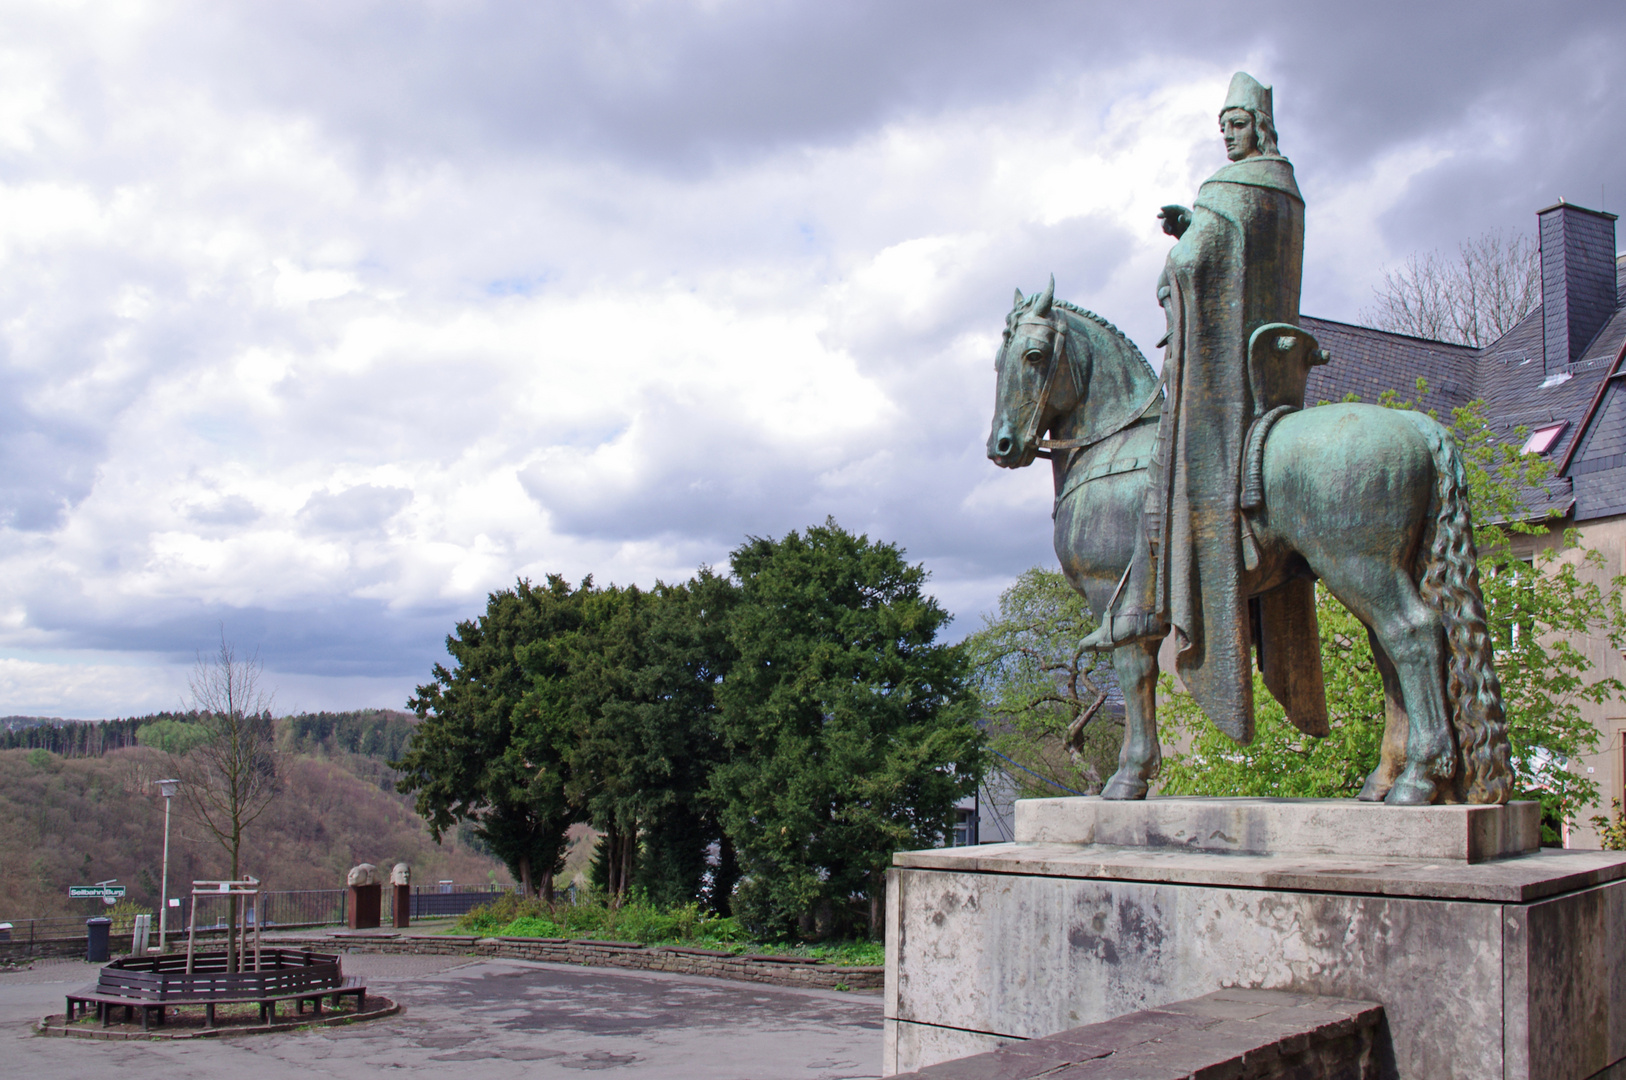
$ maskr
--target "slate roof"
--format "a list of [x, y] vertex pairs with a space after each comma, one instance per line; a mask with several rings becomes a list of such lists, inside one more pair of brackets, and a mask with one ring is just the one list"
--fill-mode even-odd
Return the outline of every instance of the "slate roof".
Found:
[[1435, 341], [1307, 316], [1299, 321], [1333, 357], [1331, 363], [1312, 369], [1306, 391], [1306, 403], [1343, 401], [1352, 394], [1361, 401], [1374, 402], [1385, 392], [1393, 389], [1404, 399], [1414, 398], [1417, 378], [1424, 377], [1430, 386], [1430, 403], [1438, 398], [1450, 409], [1472, 400], [1475, 363], [1479, 349]]
[[[1522, 440], [1516, 431], [1562, 421], [1568, 423], [1546, 455], [1561, 472], [1530, 498], [1532, 510], [1573, 510], [1577, 522], [1626, 512], [1626, 370], [1618, 362], [1626, 345], [1626, 302], [1621, 303], [1577, 359], [1549, 378], [1543, 359], [1543, 312], [1539, 306], [1494, 343], [1480, 350], [1307, 316], [1300, 321], [1332, 355], [1331, 363], [1311, 370], [1306, 402], [1339, 401], [1351, 395], [1369, 403], [1391, 388], [1404, 399], [1414, 398], [1417, 377], [1426, 378], [1430, 393], [1419, 403], [1444, 413], [1475, 399], [1483, 400], [1488, 421], [1507, 441]], [[1626, 256], [1616, 258], [1617, 296], [1626, 301]]]

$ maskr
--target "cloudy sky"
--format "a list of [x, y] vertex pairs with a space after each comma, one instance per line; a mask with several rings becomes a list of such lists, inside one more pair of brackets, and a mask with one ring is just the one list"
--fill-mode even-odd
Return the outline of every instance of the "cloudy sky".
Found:
[[282, 710], [400, 705], [490, 590], [551, 572], [643, 585], [721, 563], [747, 534], [776, 535], [826, 518], [906, 546], [965, 633], [1021, 568], [1050, 560], [1047, 474], [1000, 472], [984, 460], [995, 346], [1014, 285], [1031, 292], [1055, 272], [1059, 294], [1103, 313], [1150, 351], [1162, 328], [1152, 289], [1167, 245], [1154, 216], [1224, 162], [1214, 117], [1233, 69], [1275, 84], [1277, 125], [1308, 202], [1305, 312], [1356, 320], [1386, 265], [1494, 229], [1532, 230], [1535, 210], [1561, 196], [1586, 205], [1626, 206], [1626, 11], [1616, 2], [1013, 3], [745, 0], [94, 2], [0, 2], [0, 712], [96, 718], [180, 706], [191, 661], [225, 636], [262, 656]]

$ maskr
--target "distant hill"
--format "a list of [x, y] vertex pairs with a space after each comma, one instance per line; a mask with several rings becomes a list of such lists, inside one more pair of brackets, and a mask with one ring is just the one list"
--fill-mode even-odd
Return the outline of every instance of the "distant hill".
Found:
[[15, 716], [0, 717], [0, 731], [8, 731], [45, 724], [70, 722], [57, 717]]
[[[416, 721], [411, 715], [382, 709], [355, 713], [309, 714], [277, 721], [282, 790], [248, 834], [241, 867], [274, 890], [342, 888], [348, 868], [363, 860], [384, 867], [407, 861], [418, 884], [448, 879], [460, 882], [510, 881], [505, 869], [466, 837], [450, 836], [437, 846], [407, 797], [395, 793], [388, 761], [398, 756]], [[40, 747], [0, 750], [0, 920], [31, 916], [95, 914], [100, 904], [67, 899], [67, 886], [114, 878], [127, 886], [129, 900], [157, 910], [163, 834], [164, 802], [151, 781], [168, 774], [166, 755], [149, 747], [130, 745], [68, 758]], [[191, 880], [224, 877], [230, 868], [225, 853], [176, 798], [171, 840], [170, 895], [186, 891]], [[98, 725], [73, 721], [73, 746], [81, 750], [115, 741], [90, 730]]]

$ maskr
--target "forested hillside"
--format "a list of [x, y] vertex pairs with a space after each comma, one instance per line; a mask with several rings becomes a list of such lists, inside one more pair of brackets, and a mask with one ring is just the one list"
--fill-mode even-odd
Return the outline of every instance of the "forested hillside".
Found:
[[[272, 889], [341, 888], [348, 868], [361, 860], [387, 867], [400, 860], [412, 865], [416, 882], [510, 880], [501, 864], [451, 834], [438, 846], [405, 797], [393, 792], [395, 772], [386, 764], [401, 752], [416, 720], [409, 713], [374, 711], [300, 716], [277, 720], [277, 796], [248, 833], [242, 867]], [[152, 746], [128, 745], [127, 719], [99, 738], [94, 723], [70, 722], [55, 736], [65, 748], [90, 756], [63, 756], [43, 748], [0, 750], [0, 920], [31, 916], [95, 914], [99, 904], [67, 899], [67, 886], [114, 878], [128, 887], [130, 900], [156, 911], [162, 851], [164, 805], [152, 781], [168, 774], [169, 756]], [[227, 863], [215, 839], [188, 816], [183, 800], [176, 798], [172, 825], [170, 877], [172, 895], [192, 879], [224, 877]], [[97, 755], [87, 748], [121, 741], [127, 745]], [[138, 719], [185, 724], [184, 714]], [[37, 736], [54, 737], [40, 725], [32, 725]]]

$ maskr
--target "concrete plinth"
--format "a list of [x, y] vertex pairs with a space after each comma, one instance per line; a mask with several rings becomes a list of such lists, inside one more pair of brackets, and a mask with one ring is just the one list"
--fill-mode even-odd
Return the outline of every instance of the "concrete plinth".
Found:
[[1079, 799], [1018, 803], [1018, 835], [1053, 839], [899, 854], [888, 890], [885, 1072], [890, 1074], [1229, 988], [1287, 990], [1378, 1002], [1386, 1009], [1389, 1074], [1407, 1078], [1587, 1078], [1626, 1057], [1626, 853], [1532, 851], [1535, 807], [1402, 807], [1324, 801], [1154, 799], [1135, 804]]

